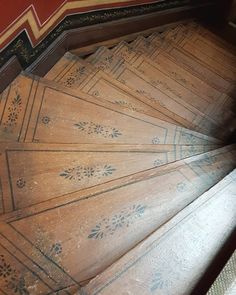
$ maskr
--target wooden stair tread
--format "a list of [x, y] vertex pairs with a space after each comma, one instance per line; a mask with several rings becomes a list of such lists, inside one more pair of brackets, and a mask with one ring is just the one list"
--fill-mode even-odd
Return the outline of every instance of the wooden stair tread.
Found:
[[[222, 56], [220, 56], [221, 59], [216, 60], [215, 57], [215, 52], [214, 48], [210, 46], [206, 46], [208, 49], [207, 53], [202, 51], [200, 46], [199, 48], [196, 43], [191, 42], [190, 38], [192, 34], [194, 34], [191, 29], [192, 28], [187, 28], [183, 26], [181, 26], [171, 33], [167, 34], [165, 38], [177, 44], [186, 51], [188, 52], [196, 58], [200, 60], [205, 64], [209, 66], [212, 70], [220, 74], [223, 78], [232, 82], [234, 82], [236, 78], [235, 79], [236, 68], [230, 65], [233, 60], [227, 62], [223, 64]], [[219, 55], [219, 52], [216, 53]]]
[[[200, 79], [187, 70], [182, 67], [177, 61], [173, 61], [169, 56], [159, 50], [158, 46], [155, 42], [155, 40], [151, 40], [140, 37], [139, 39], [139, 43], [133, 46], [133, 50], [139, 51], [144, 54], [148, 57], [153, 60], [160, 70], [168, 75], [182, 85], [194, 93], [198, 95], [203, 98], [209, 102], [213, 101], [211, 100], [217, 101], [221, 99], [221, 96], [226, 95], [213, 87], [212, 87], [205, 82]], [[153, 48], [150, 54], [146, 48], [151, 46], [151, 44]]]
[[154, 108], [152, 102], [145, 98], [111, 77], [102, 71], [99, 70], [92, 66], [84, 60], [68, 53], [66, 53], [44, 78], [55, 81], [65, 86], [80, 90], [96, 97], [100, 97], [113, 103], [121, 105], [128, 108], [168, 122], [176, 124], [177, 122], [170, 117], [168, 117], [158, 110], [158, 107]]
[[[0, 240], [2, 245], [11, 244], [11, 248], [17, 248], [18, 252], [14, 251], [16, 259], [24, 256], [24, 264], [19, 261], [14, 263], [14, 267], [23, 274], [28, 286], [32, 283], [32, 273], [25, 268], [25, 263], [35, 270], [35, 274], [50, 272], [50, 276], [47, 280], [53, 287], [52, 279], [59, 288], [64, 288], [76, 282], [77, 284], [98, 274], [138, 243], [202, 194], [231, 171], [235, 165], [235, 146], [229, 146], [186, 159], [162, 167], [158, 167], [143, 173], [140, 179], [130, 179], [130, 184], [123, 182], [123, 186], [109, 189], [103, 192], [85, 195], [77, 193], [77, 199], [71, 197], [69, 202], [59, 206], [52, 206], [54, 200], [48, 208], [38, 205], [3, 215], [1, 219], [0, 229], [1, 233]], [[7, 254], [5, 250], [1, 249], [7, 263], [12, 263], [13, 257], [11, 252]], [[42, 290], [42, 282], [39, 278], [34, 284], [38, 290]], [[31, 261], [26, 256], [30, 253]], [[40, 266], [40, 272], [36, 271]]]
[[151, 236], [119, 260], [113, 265], [92, 281], [84, 288], [85, 294], [117, 294], [118, 289], [120, 294], [162, 294], [190, 294], [208, 266], [224, 243], [233, 231], [236, 223], [235, 214], [235, 205], [236, 170], [224, 179], [186, 208], [178, 215], [174, 217], [171, 221], [155, 232]]
[[198, 76], [197, 77], [213, 87], [214, 88], [229, 95], [233, 95], [232, 91], [233, 86], [231, 82], [226, 80], [222, 77], [216, 72], [212, 71], [212, 69], [208, 67], [189, 53], [185, 51], [175, 43], [168, 41], [170, 40], [160, 38], [159, 34], [153, 34], [149, 37], [149, 41], [156, 43], [155, 44], [157, 49], [155, 53], [152, 57], [154, 58], [158, 58], [158, 56], [163, 54], [177, 63], [181, 65], [181, 67], [185, 68], [194, 75]]
[[[205, 144], [220, 143], [220, 141], [212, 137], [177, 126], [114, 104], [104, 100], [95, 98], [80, 91], [61, 86], [56, 83], [47, 80], [32, 76], [20, 74], [5, 91], [0, 107], [4, 104], [4, 108], [0, 110], [2, 114], [3, 119], [1, 123], [1, 133], [3, 140], [8, 141], [51, 143], [96, 143], [101, 144], [105, 143], [128, 144]], [[16, 103], [17, 116], [13, 122], [8, 118], [12, 115], [11, 108], [14, 103]]]
[[[204, 133], [204, 131], [208, 130], [208, 135], [212, 129], [217, 130], [215, 122], [187, 102], [182, 99], [182, 91], [180, 91], [171, 85], [171, 81], [176, 84], [175, 80], [169, 79], [162, 74], [158, 75], [152, 61], [149, 60], [145, 63], [140, 60], [141, 65], [146, 69], [146, 73], [141, 73], [142, 69], [136, 70], [132, 64], [132, 66], [124, 62], [122, 58], [117, 56], [116, 52], [112, 52], [105, 48], [100, 48], [95, 54], [87, 59], [95, 66], [103, 70], [125, 84], [129, 87], [156, 101], [159, 101], [166, 109], [170, 110], [180, 118], [182, 117], [181, 123], [184, 122], [184, 126]], [[185, 97], [189, 100], [193, 96], [192, 94]], [[152, 73], [147, 71], [152, 67]], [[201, 99], [198, 96], [195, 102], [196, 102]], [[145, 59], [142, 56], [141, 59]], [[217, 135], [212, 135], [217, 137]]]
[[[224, 59], [224, 63], [228, 64], [231, 67], [235, 68], [236, 64], [236, 51], [235, 49], [233, 53], [229, 45], [223, 45], [221, 41], [220, 43], [218, 38], [214, 38], [214, 41], [210, 39], [211, 34], [201, 29], [203, 27], [194, 26], [189, 24], [189, 25], [185, 26], [191, 31], [191, 33], [187, 33], [187, 38], [184, 38], [192, 42], [194, 46], [195, 46], [200, 49], [198, 50], [204, 51], [215, 59], [215, 57], [217, 61], [219, 58], [221, 63], [223, 58]], [[181, 41], [181, 45], [185, 43], [186, 40], [182, 40], [184, 41]], [[206, 32], [205, 34], [203, 33]]]
[[[115, 54], [122, 57], [138, 70], [151, 79], [152, 84], [163, 85], [167, 88], [171, 88], [176, 91], [170, 90], [172, 92], [171, 97], [181, 103], [189, 109], [200, 116], [205, 117], [206, 121], [208, 118], [208, 125], [205, 121], [205, 129], [207, 130], [216, 129], [216, 125], [218, 125], [218, 129], [234, 116], [229, 111], [233, 101], [224, 94], [219, 93], [218, 91], [214, 92], [211, 87], [208, 90], [209, 94], [199, 95], [202, 91], [198, 88], [205, 88], [201, 80], [198, 85], [194, 85], [195, 81], [192, 76], [188, 75], [187, 71], [183, 72], [181, 66], [177, 70], [174, 64], [167, 64], [161, 65], [158, 59], [157, 61], [138, 53], [134, 56], [134, 50], [130, 49], [128, 44], [122, 43], [113, 50]], [[230, 102], [225, 110], [225, 117], [222, 113], [222, 104], [229, 100]], [[220, 132], [225, 134], [225, 128]], [[195, 95], [190, 88], [194, 88]], [[138, 44], [135, 48], [139, 49]], [[218, 115], [221, 111], [221, 116]], [[188, 87], [189, 84], [193, 86]], [[169, 66], [169, 72], [167, 69]], [[167, 79], [167, 74], [169, 78]]]
[[85, 190], [87, 188], [102, 184], [117, 179], [156, 167], [164, 165], [185, 158], [212, 150], [219, 146], [213, 145], [196, 146], [170, 145], [139, 145], [135, 146], [123, 145], [98, 145], [94, 144], [86, 145], [65, 145], [53, 144], [55, 145], [24, 143], [19, 144], [13, 143], [0, 144], [0, 160], [1, 164], [0, 171], [1, 192], [0, 213], [5, 213], [20, 209], [53, 199], [55, 198]]

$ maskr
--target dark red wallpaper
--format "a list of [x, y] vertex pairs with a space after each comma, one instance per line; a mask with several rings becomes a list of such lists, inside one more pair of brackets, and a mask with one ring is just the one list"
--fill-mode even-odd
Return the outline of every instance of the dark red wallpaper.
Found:
[[37, 45], [66, 15], [102, 9], [106, 8], [123, 7], [142, 4], [159, 2], [160, 0], [153, 1], [149, 0], [114, 0], [78, 0], [0, 0], [0, 51], [21, 32], [26, 30], [33, 46]]

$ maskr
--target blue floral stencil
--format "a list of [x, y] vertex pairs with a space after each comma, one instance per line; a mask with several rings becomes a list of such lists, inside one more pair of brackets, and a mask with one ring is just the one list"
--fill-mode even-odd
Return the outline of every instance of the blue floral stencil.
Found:
[[162, 87], [166, 90], [172, 93], [176, 96], [180, 98], [182, 98], [182, 95], [174, 89], [169, 86], [168, 83], [165, 82], [160, 80], [153, 80], [151, 81], [152, 85], [159, 87], [158, 86]]
[[137, 108], [130, 103], [124, 100], [115, 100], [114, 102], [115, 104], [129, 108], [131, 110], [139, 112], [143, 112], [143, 110]]
[[194, 162], [193, 165], [200, 165], [198, 166], [207, 165], [212, 165], [217, 161], [217, 157], [213, 155], [209, 156], [211, 155], [206, 155], [204, 158]]
[[160, 142], [159, 136], [158, 138], [157, 136], [152, 139], [152, 144], [160, 144], [161, 140]]
[[125, 227], [128, 227], [135, 222], [135, 220], [142, 217], [145, 211], [146, 207], [146, 206], [140, 204], [138, 205], [134, 205], [128, 208], [124, 209], [119, 213], [113, 215], [112, 217], [104, 218], [93, 228], [88, 236], [89, 239], [101, 239], [113, 234], [118, 230]]
[[[173, 285], [174, 285], [176, 281], [178, 281], [183, 278], [185, 274], [189, 271], [188, 262], [187, 260], [183, 259], [176, 254], [176, 253], [171, 250], [166, 250], [166, 254], [168, 258], [163, 257], [159, 260], [156, 263], [156, 267], [153, 269], [150, 280], [149, 289], [153, 294], [159, 294], [159, 292], [166, 295], [173, 294]], [[168, 261], [172, 259], [171, 263]]]
[[112, 166], [108, 164], [104, 164], [106, 165], [86, 166], [78, 166], [71, 168], [69, 168], [58, 174], [66, 179], [76, 181], [80, 181], [87, 178], [87, 179], [96, 178], [107, 177], [113, 174], [116, 169]]
[[86, 72], [86, 70], [85, 66], [81, 66], [81, 67], [75, 69], [71, 72], [67, 78], [63, 83], [65, 86], [70, 87], [71, 87], [83, 77]]
[[199, 138], [192, 134], [184, 132], [181, 132], [181, 137], [187, 142], [185, 143], [196, 144], [199, 142]]
[[198, 153], [200, 153], [199, 150], [199, 148], [195, 146], [190, 146], [186, 149], [182, 149], [182, 146], [181, 149], [181, 156], [182, 158], [186, 158]]
[[164, 279], [162, 273], [158, 272], [156, 273], [155, 273], [152, 279], [150, 290], [152, 292], [153, 292], [159, 289], [160, 290], [166, 289], [170, 287], [171, 287], [172, 283], [171, 279], [165, 278]]
[[17, 125], [17, 121], [19, 117], [19, 115], [22, 109], [22, 100], [20, 95], [16, 92], [15, 96], [12, 100], [7, 110], [8, 112], [7, 119], [3, 124], [5, 133], [6, 132], [12, 132], [14, 127]]
[[156, 167], [166, 164], [167, 161], [165, 160], [160, 159], [156, 159], [153, 163], [153, 166]]
[[185, 182], [181, 182], [177, 184], [176, 189], [177, 192], [182, 192], [186, 191], [187, 187], [187, 184]]
[[7, 262], [4, 255], [0, 255], [0, 280], [4, 280], [5, 287], [8, 291], [8, 294], [28, 295], [30, 294], [26, 286], [25, 280], [22, 274], [20, 274], [17, 270], [12, 267], [10, 263]]
[[152, 101], [157, 103], [161, 106], [165, 108], [167, 108], [165, 104], [161, 100], [157, 98], [152, 96], [151, 93], [149, 93], [141, 89], [135, 91], [141, 95], [143, 95], [151, 99]]
[[60, 242], [57, 242], [53, 244], [50, 250], [49, 254], [50, 258], [52, 256], [56, 256], [61, 254], [62, 252], [62, 246]]
[[116, 138], [122, 135], [122, 133], [117, 129], [112, 127], [99, 124], [96, 124], [92, 122], [87, 122], [81, 121], [76, 124], [74, 124], [79, 130], [88, 134], [96, 134], [101, 136], [105, 138]]

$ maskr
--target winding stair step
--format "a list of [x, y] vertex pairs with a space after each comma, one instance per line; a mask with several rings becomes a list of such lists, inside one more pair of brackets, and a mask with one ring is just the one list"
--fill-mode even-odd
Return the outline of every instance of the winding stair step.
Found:
[[113, 144], [206, 144], [222, 143], [221, 141], [209, 136], [183, 128], [111, 103], [88, 95], [80, 91], [61, 86], [56, 83], [35, 76], [24, 74], [20, 74], [5, 91], [2, 97], [0, 107], [0, 111], [2, 119], [0, 132], [3, 140], [8, 141], [51, 143], [93, 143], [102, 144], [106, 143]]
[[230, 96], [235, 97], [234, 90], [233, 82], [227, 80], [222, 77], [216, 72], [188, 52], [184, 50], [176, 44], [167, 39], [162, 39], [159, 34], [153, 33], [147, 40], [156, 45], [156, 49], [152, 57], [158, 61], [163, 55], [169, 59], [173, 60], [174, 62], [178, 64], [183, 68], [187, 69], [191, 73], [196, 76], [200, 79], [219, 91], [224, 92]]
[[20, 209], [57, 198], [63, 199], [64, 196], [80, 191], [81, 194], [87, 189], [102, 184], [108, 184], [113, 180], [122, 178], [128, 176], [133, 177], [135, 173], [143, 171], [160, 166], [212, 150], [217, 148], [217, 145], [198, 145], [194, 146], [176, 145], [123, 145], [99, 145], [95, 144], [73, 145], [46, 144], [18, 143], [9, 143], [7, 144], [0, 144], [0, 181], [1, 185], [0, 196], [0, 213], [5, 213]]
[[[236, 78], [236, 69], [234, 65], [234, 59], [226, 55], [222, 56], [217, 48], [211, 46], [205, 45], [204, 47], [204, 51], [202, 51], [202, 47], [198, 45], [196, 41], [200, 40], [201, 36], [195, 38], [194, 42], [192, 42], [190, 36], [195, 33], [191, 29], [181, 26], [171, 33], [167, 34], [165, 38], [175, 43], [196, 58], [205, 64], [209, 67], [215, 72], [220, 74], [223, 78], [231, 82], [235, 82]], [[206, 51], [207, 48], [207, 53]]]
[[67, 87], [80, 90], [88, 94], [111, 102], [145, 114], [168, 122], [178, 124], [171, 116], [167, 116], [162, 113], [162, 109], [159, 110], [157, 106], [153, 107], [153, 102], [137, 93], [118, 81], [112, 78], [107, 74], [91, 65], [84, 60], [78, 57], [73, 55], [68, 52], [63, 56], [47, 74], [44, 78], [54, 81]]
[[[90, 56], [86, 59], [98, 68], [103, 70], [107, 73], [112, 75], [112, 77], [117, 79], [132, 89], [151, 99], [156, 103], [158, 103], [175, 114], [174, 119], [188, 128], [197, 130], [201, 132], [208, 132], [208, 135], [213, 130], [219, 130], [215, 122], [205, 114], [197, 109], [185, 100], [191, 101], [190, 100], [193, 95], [192, 93], [186, 96], [184, 101], [182, 96], [186, 90], [185, 88], [178, 84], [182, 89], [181, 91], [177, 88], [171, 85], [170, 81], [176, 84], [174, 80], [156, 72], [152, 61], [142, 64], [147, 69], [144, 74], [129, 64], [106, 48], [102, 47], [93, 55]], [[199, 96], [195, 101], [197, 105], [197, 100], [202, 101]], [[153, 74], [148, 72], [150, 69]], [[220, 134], [224, 134], [223, 130]]]
[[[233, 103], [233, 99], [224, 94], [217, 91], [197, 78], [181, 67], [176, 68], [174, 63], [171, 63], [163, 58], [157, 60], [153, 58], [149, 58], [142, 54], [138, 53], [130, 47], [127, 43], [123, 42], [123, 43], [114, 48], [113, 52], [117, 55], [124, 58], [127, 61], [134, 67], [151, 79], [153, 85], [162, 85], [172, 92], [172, 98], [177, 97], [177, 101], [181, 104], [185, 105], [187, 108], [200, 116], [206, 116], [209, 122], [204, 126], [206, 130], [215, 129], [217, 124], [220, 127], [233, 118], [234, 114], [229, 111], [232, 107]], [[225, 106], [225, 113], [223, 113], [222, 107], [223, 103]], [[138, 50], [139, 48], [138, 44], [134, 47]], [[224, 128], [220, 133], [226, 133]]]

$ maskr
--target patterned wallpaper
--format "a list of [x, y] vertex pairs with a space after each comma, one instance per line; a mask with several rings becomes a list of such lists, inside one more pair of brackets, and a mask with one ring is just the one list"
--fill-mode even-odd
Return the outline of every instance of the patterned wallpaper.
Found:
[[65, 18], [66, 15], [79, 14], [91, 11], [112, 8], [124, 7], [150, 3], [159, 2], [161, 1], [139, 0], [137, 1], [133, 0], [129, 1], [125, 0], [114, 1], [110, 0], [82, 0], [77, 1], [73, 0], [55, 0], [51, 1], [45, 0], [1, 0], [0, 3], [0, 50], [4, 48], [7, 44], [23, 30], [25, 30], [34, 46], [38, 44], [47, 34], [51, 30], [61, 21]]
[[65, 30], [76, 28], [89, 25], [101, 23], [122, 18], [144, 14], [170, 8], [174, 8], [191, 2], [200, 2], [204, 0], [187, 0], [118, 0], [61, 0], [0, 0], [0, 67], [14, 55], [16, 54], [23, 68], [28, 66]]

